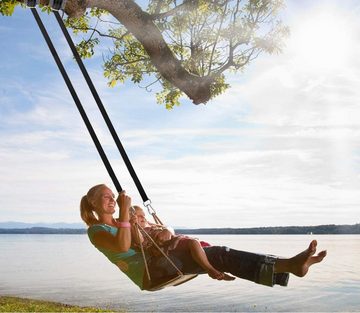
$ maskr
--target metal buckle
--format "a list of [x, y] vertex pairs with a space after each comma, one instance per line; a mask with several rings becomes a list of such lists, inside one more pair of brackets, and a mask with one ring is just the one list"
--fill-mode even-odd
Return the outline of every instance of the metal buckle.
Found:
[[156, 212], [154, 208], [153, 208], [151, 204], [151, 200], [148, 200], [143, 203], [144, 205], [147, 209], [150, 215], [155, 214], [156, 214]]
[[25, 0], [24, 4], [29, 8], [34, 8], [39, 4], [40, 0]]

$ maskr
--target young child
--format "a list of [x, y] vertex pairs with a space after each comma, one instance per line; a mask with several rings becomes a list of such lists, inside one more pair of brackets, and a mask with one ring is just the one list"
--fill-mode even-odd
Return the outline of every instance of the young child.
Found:
[[[133, 206], [133, 213], [137, 218], [138, 225], [154, 240], [156, 244], [162, 248], [165, 253], [171, 250], [188, 250], [193, 258], [208, 274], [211, 278], [219, 280], [233, 280], [236, 278], [217, 270], [209, 263], [203, 247], [210, 246], [207, 242], [197, 240], [197, 239], [182, 235], [176, 235], [167, 228], [162, 225], [155, 224], [147, 221], [145, 214], [141, 207], [137, 206]], [[153, 255], [159, 255], [159, 251], [154, 245], [152, 241], [144, 234], [141, 239], [136, 233], [133, 237], [135, 239], [132, 244], [135, 249], [140, 249], [140, 243], [147, 252]]]

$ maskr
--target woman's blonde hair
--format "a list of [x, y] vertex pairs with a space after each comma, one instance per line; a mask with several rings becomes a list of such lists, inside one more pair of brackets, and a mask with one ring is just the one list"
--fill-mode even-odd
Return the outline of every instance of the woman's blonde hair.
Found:
[[83, 221], [89, 226], [99, 223], [98, 216], [96, 212], [96, 206], [100, 196], [103, 189], [108, 187], [104, 184], [100, 184], [90, 188], [87, 194], [83, 196], [80, 202], [80, 214]]

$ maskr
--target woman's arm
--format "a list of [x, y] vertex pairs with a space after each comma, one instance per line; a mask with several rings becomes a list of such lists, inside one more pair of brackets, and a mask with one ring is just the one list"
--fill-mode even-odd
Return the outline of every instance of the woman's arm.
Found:
[[[109, 233], [104, 231], [100, 231], [95, 234], [93, 240], [95, 245], [98, 247], [118, 252], [127, 252], [131, 245], [131, 229], [130, 224], [127, 225], [130, 227], [126, 227], [126, 223], [129, 223], [129, 210], [131, 206], [131, 199], [124, 191], [119, 194], [117, 201], [120, 210], [119, 215], [118, 225], [119, 225], [117, 234], [114, 236]], [[124, 223], [124, 224], [120, 226], [120, 223]]]
[[118, 246], [122, 253], [128, 251], [131, 245], [131, 229], [130, 225], [129, 220], [130, 219], [129, 212], [131, 205], [131, 197], [127, 196], [125, 191], [122, 191], [119, 195], [117, 199], [118, 207], [119, 205], [119, 223], [128, 223], [128, 227], [119, 227], [118, 230], [116, 237], [117, 242]]

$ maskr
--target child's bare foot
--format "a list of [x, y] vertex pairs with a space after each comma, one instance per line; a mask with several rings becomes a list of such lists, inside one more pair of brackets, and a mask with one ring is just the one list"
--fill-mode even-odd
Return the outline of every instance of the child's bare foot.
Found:
[[218, 271], [215, 269], [210, 269], [209, 271], [208, 269], [208, 274], [211, 278], [219, 280], [231, 281], [236, 279], [232, 276], [222, 272]]
[[212, 279], [223, 280], [225, 275], [224, 273], [219, 271], [214, 268], [210, 269], [209, 269], [207, 273], [208, 273], [208, 274]]
[[310, 266], [316, 263], [317, 263], [321, 262], [326, 255], [327, 254], [326, 250], [322, 251], [316, 255], [313, 255], [316, 253], [317, 241], [313, 240], [307, 249], [295, 256], [290, 259], [290, 272], [297, 276], [302, 277], [306, 275]]
[[210, 277], [214, 279], [221, 280], [225, 279], [224, 278], [225, 273], [224, 275], [224, 273], [219, 271], [214, 268], [213, 269], [209, 269], [207, 272]]
[[223, 280], [228, 281], [232, 281], [236, 279], [236, 277], [229, 275], [225, 273], [224, 272], [224, 276]]

